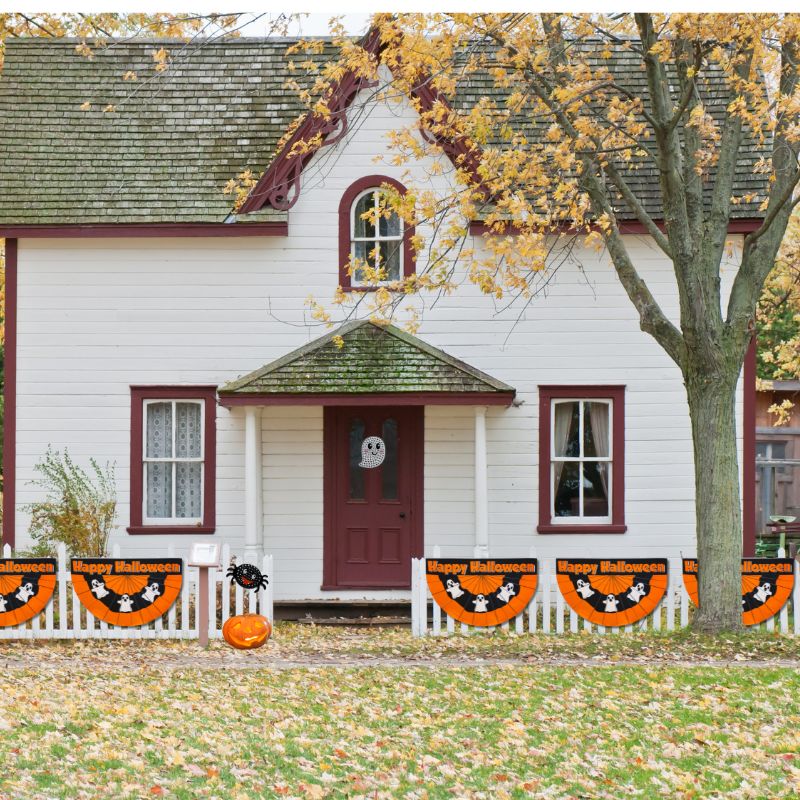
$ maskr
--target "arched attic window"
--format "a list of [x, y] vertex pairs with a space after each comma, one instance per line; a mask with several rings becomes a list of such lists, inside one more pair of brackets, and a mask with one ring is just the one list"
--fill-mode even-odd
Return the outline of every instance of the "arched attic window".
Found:
[[[388, 185], [405, 195], [406, 189], [400, 182], [386, 176], [374, 175], [359, 179], [344, 192], [339, 206], [339, 232], [340, 284], [344, 290], [369, 290], [413, 274], [415, 270], [415, 260], [411, 242], [414, 232], [413, 226], [408, 226], [396, 213], [386, 214], [385, 191], [382, 187]], [[352, 260], [358, 259], [373, 268], [383, 268], [385, 278], [379, 283], [367, 282], [361, 270], [356, 270], [352, 276], [348, 273], [348, 265]]]

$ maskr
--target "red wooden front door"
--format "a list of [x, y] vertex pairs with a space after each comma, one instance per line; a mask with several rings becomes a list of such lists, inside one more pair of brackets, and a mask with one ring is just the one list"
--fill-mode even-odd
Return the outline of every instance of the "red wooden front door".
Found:
[[[410, 558], [422, 556], [423, 542], [422, 521], [423, 411], [421, 407], [344, 407], [325, 409], [325, 449], [324, 456], [325, 488], [324, 589], [359, 588], [410, 588]], [[374, 461], [377, 447], [384, 450], [382, 464], [372, 467], [360, 465]], [[362, 447], [366, 448], [366, 459], [362, 454]]]

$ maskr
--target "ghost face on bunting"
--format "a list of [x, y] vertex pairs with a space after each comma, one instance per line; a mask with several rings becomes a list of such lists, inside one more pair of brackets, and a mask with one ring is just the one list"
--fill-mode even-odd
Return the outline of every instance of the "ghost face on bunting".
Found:
[[386, 453], [386, 449], [384, 441], [379, 436], [369, 436], [363, 440], [361, 447], [361, 461], [358, 465], [363, 468], [375, 468], [380, 466], [384, 461]]

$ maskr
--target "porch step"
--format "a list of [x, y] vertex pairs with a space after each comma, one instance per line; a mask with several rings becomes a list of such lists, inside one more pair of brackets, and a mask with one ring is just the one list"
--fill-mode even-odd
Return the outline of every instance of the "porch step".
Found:
[[411, 622], [410, 617], [352, 617], [348, 618], [342, 617], [318, 618], [314, 618], [310, 615], [296, 620], [297, 624], [306, 624], [318, 626], [376, 627], [402, 626], [406, 627], [410, 626]]
[[411, 620], [411, 608], [410, 601], [397, 600], [389, 601], [319, 601], [310, 600], [306, 601], [282, 601], [274, 603], [274, 620], [294, 621], [305, 624], [328, 625], [362, 625], [366, 626], [387, 625], [409, 625]]

